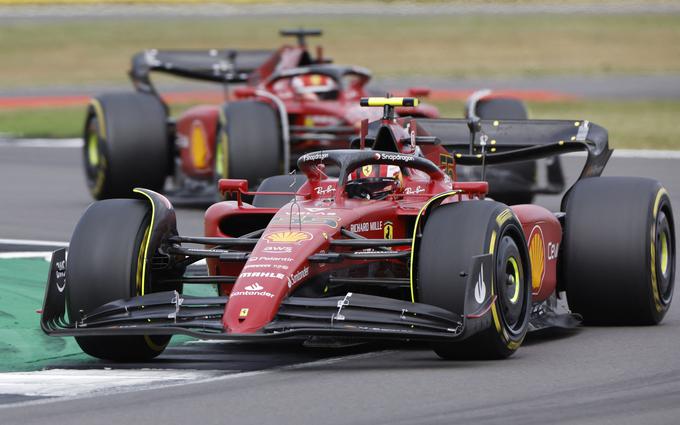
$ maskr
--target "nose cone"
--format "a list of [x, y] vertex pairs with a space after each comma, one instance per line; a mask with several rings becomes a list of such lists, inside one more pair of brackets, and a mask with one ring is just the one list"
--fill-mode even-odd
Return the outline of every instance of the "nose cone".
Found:
[[308, 275], [307, 258], [318, 249], [325, 238], [311, 231], [269, 230], [262, 237], [255, 247], [236, 281], [230, 294], [223, 318], [223, 326], [228, 333], [254, 333], [273, 320], [279, 308], [281, 302], [289, 293], [294, 284], [299, 280], [294, 276], [301, 276], [300, 272], [306, 270], [302, 275]]

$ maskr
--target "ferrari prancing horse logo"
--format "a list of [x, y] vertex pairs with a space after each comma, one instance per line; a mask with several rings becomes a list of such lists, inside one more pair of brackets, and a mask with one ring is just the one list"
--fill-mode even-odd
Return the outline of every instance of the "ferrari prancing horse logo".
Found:
[[393, 239], [393, 227], [392, 223], [388, 221], [384, 223], [383, 228], [384, 239]]

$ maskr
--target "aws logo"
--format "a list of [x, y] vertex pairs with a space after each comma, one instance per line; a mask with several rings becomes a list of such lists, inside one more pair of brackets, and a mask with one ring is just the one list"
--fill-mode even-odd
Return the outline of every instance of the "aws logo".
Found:
[[543, 234], [540, 226], [536, 225], [532, 230], [529, 238], [528, 245], [531, 268], [532, 292], [535, 294], [539, 292], [545, 275], [545, 244]]
[[307, 232], [297, 231], [282, 231], [268, 234], [265, 238], [270, 242], [275, 243], [297, 243], [313, 239], [313, 235]]

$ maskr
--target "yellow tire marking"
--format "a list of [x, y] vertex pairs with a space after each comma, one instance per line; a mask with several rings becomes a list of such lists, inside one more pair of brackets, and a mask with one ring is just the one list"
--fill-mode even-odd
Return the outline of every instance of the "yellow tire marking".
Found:
[[98, 99], [94, 98], [90, 100], [90, 103], [94, 109], [98, 122], [99, 135], [101, 139], [106, 139], [106, 124], [103, 111], [101, 104]]
[[661, 295], [658, 286], [656, 264], [656, 220], [658, 214], [660, 202], [663, 196], [668, 194], [665, 188], [662, 187], [657, 193], [653, 208], [653, 221], [651, 229], [650, 259], [651, 275], [651, 284], [653, 292], [653, 296], [656, 310], [659, 312], [663, 311], [664, 307], [661, 301]]
[[[148, 251], [151, 234], [151, 231], [149, 231], [144, 242], [144, 256], [142, 269], [141, 286], [141, 295], [143, 296], [145, 293], [145, 286], [146, 268], [148, 255]], [[151, 221], [149, 225], [149, 229], [153, 229], [153, 227], [155, 220], [155, 205], [152, 198], [146, 193], [142, 190], [135, 188], [133, 192], [141, 194], [147, 198], [151, 202], [152, 210], [152, 214]]]
[[219, 135], [220, 139], [222, 152], [223, 172], [222, 178], [229, 178], [229, 154], [228, 143], [229, 143], [227, 131], [227, 120], [226, 115], [223, 108], [220, 108], [219, 115], [219, 120], [221, 124], [221, 131]]

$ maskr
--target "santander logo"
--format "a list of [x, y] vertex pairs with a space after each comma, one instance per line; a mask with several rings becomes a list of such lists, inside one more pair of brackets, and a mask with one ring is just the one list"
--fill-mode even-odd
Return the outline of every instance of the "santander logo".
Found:
[[248, 291], [260, 291], [264, 289], [264, 287], [263, 287], [257, 283], [254, 283], [254, 284], [247, 286], [244, 288]]

